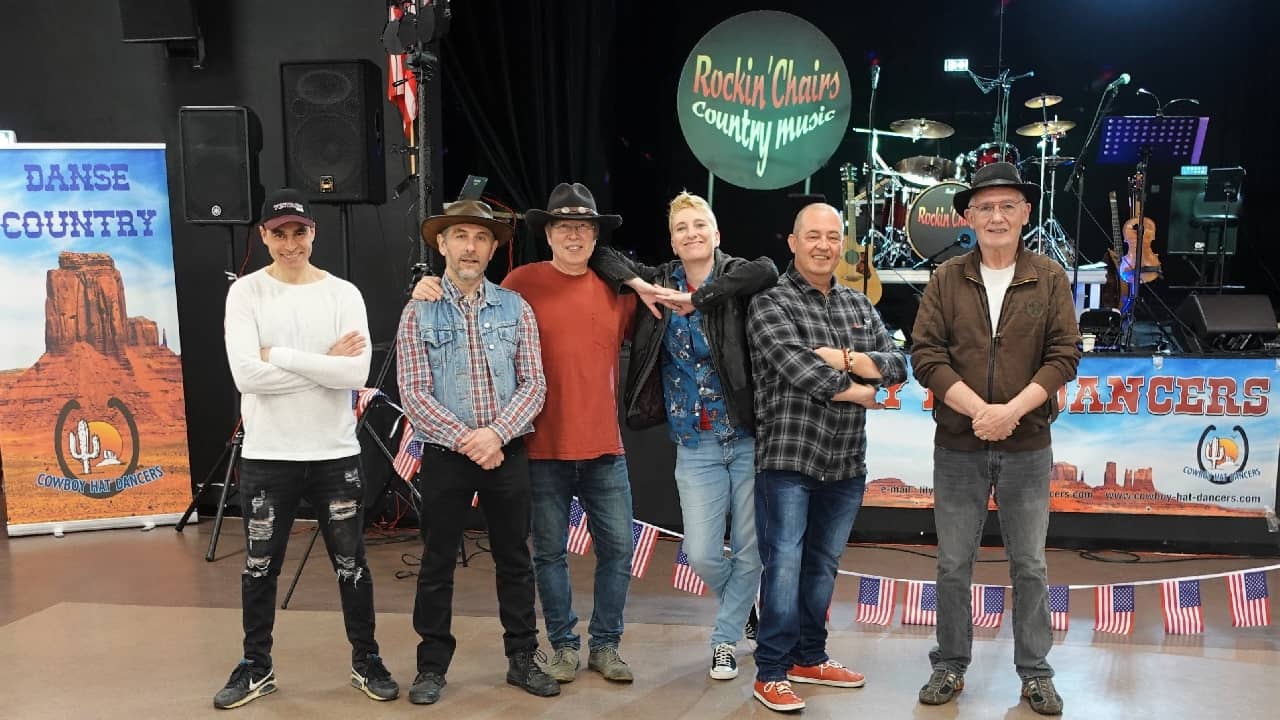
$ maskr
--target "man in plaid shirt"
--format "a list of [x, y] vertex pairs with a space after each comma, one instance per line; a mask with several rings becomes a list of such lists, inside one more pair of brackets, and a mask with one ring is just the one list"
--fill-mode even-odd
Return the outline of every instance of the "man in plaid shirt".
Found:
[[773, 710], [798, 710], [805, 702], [792, 691], [791, 681], [842, 687], [862, 687], [865, 678], [827, 656], [825, 618], [831, 600], [839, 558], [848, 540], [863, 497], [865, 478], [865, 412], [883, 405], [876, 400], [877, 387], [906, 381], [906, 358], [892, 342], [875, 309], [863, 294], [834, 282], [833, 272], [841, 252], [844, 235], [841, 215], [830, 205], [813, 203], [798, 213], [788, 244], [795, 258], [775, 287], [756, 295], [750, 306], [747, 331], [751, 342], [757, 423], [755, 498], [758, 537], [763, 566], [759, 626], [757, 632], [755, 697]]
[[488, 204], [468, 199], [448, 205], [444, 214], [426, 219], [422, 228], [423, 240], [446, 258], [442, 302], [411, 301], [403, 312], [397, 337], [398, 379], [402, 403], [424, 447], [422, 468], [431, 470], [430, 478], [422, 482], [420, 515], [424, 545], [412, 622], [421, 639], [417, 649], [417, 675], [408, 695], [413, 704], [430, 704], [439, 700], [456, 643], [450, 631], [453, 581], [457, 549], [474, 492], [478, 492], [494, 560], [505, 653], [509, 661], [506, 681], [538, 696], [559, 695], [559, 684], [539, 668], [533, 658], [537, 649], [534, 576], [527, 540], [530, 531], [531, 493], [525, 436], [543, 407], [546, 389], [538, 330], [532, 309], [518, 294], [488, 282], [483, 273], [498, 247], [511, 239], [511, 227], [494, 219]]

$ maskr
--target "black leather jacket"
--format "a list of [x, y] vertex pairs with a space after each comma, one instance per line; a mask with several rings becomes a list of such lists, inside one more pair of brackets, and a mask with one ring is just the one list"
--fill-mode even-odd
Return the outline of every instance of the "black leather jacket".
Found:
[[[754, 430], [753, 384], [746, 330], [747, 309], [754, 294], [776, 284], [778, 272], [772, 260], [766, 256], [753, 261], [727, 255], [716, 249], [712, 279], [692, 294], [692, 302], [701, 313], [713, 363], [720, 380], [730, 418], [734, 424]], [[661, 375], [659, 370], [662, 342], [672, 311], [663, 308], [662, 319], [657, 319], [642, 302], [637, 306], [630, 360], [623, 397], [627, 426], [637, 430], [667, 422]], [[635, 262], [610, 247], [598, 245], [591, 261], [591, 268], [618, 291], [626, 287], [621, 283], [636, 277], [659, 286], [674, 287], [672, 278], [678, 259], [653, 267]]]

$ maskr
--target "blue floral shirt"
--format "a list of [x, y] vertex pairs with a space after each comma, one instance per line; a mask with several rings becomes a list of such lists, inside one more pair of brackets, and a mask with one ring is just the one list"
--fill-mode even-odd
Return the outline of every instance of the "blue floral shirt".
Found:
[[[661, 356], [663, 388], [671, 441], [683, 446], [697, 447], [702, 433], [712, 433], [721, 445], [752, 434], [746, 428], [733, 426], [723, 395], [721, 382], [713, 363], [709, 344], [703, 329], [703, 315], [696, 309], [685, 317], [672, 312], [664, 337]], [[677, 266], [672, 274], [676, 290], [690, 292], [683, 266]]]

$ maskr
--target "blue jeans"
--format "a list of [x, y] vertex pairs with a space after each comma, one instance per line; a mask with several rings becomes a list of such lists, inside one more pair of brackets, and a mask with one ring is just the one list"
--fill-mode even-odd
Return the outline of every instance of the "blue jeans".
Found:
[[[756, 533], [754, 478], [754, 442], [752, 437], [739, 438], [721, 445], [708, 432], [697, 447], [677, 446], [674, 475], [679, 493], [685, 533], [684, 548], [693, 569], [719, 600], [720, 604], [710, 644], [735, 643], [740, 639], [759, 586], [761, 566]], [[726, 557], [723, 548], [726, 513], [730, 516], [729, 530], [731, 555]]]
[[572, 589], [568, 572], [567, 553], [569, 508], [572, 496], [576, 495], [584, 508], [596, 558], [593, 611], [589, 625], [591, 649], [618, 645], [623, 631], [623, 613], [630, 582], [633, 551], [632, 518], [632, 498], [625, 455], [606, 455], [595, 459], [578, 461], [530, 460], [529, 467], [532, 495], [533, 564], [548, 640], [552, 648], [569, 647], [580, 649], [580, 638], [574, 631], [578, 619], [572, 608]]
[[824, 483], [795, 471], [763, 470], [756, 475], [755, 500], [760, 553], [764, 567], [761, 582], [761, 600], [756, 652], [757, 680], [764, 682], [785, 680], [786, 673], [793, 665], [812, 666], [826, 662], [826, 614], [830, 605], [840, 557], [848, 541], [864, 493], [865, 475]]
[[1015, 669], [1021, 678], [1051, 677], [1054, 672], [1045, 659], [1053, 642], [1049, 610], [1045, 548], [1049, 514], [1049, 487], [1052, 462], [1052, 448], [1016, 453], [996, 450], [958, 451], [934, 447], [935, 525], [938, 538], [937, 589], [937, 646], [930, 651], [930, 663], [964, 674], [971, 659], [972, 641], [971, 586], [973, 568], [988, 512], [988, 500], [994, 488], [1003, 541], [1010, 564]]

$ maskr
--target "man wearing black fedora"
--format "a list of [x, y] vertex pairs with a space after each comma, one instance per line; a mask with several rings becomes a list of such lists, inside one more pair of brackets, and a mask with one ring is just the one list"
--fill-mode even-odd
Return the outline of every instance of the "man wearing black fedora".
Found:
[[994, 493], [1012, 581], [1015, 668], [1022, 683], [1022, 694], [1038, 714], [1060, 715], [1064, 704], [1052, 681], [1053, 671], [1045, 659], [1053, 643], [1044, 548], [1049, 518], [1049, 487], [1052, 462], [1050, 424], [1057, 415], [1056, 392], [1077, 373], [1079, 335], [1070, 283], [1061, 265], [1022, 246], [1022, 232], [1038, 196], [1038, 186], [1022, 181], [1014, 165], [1002, 162], [985, 166], [976, 173], [972, 187], [955, 195], [952, 203], [974, 229], [978, 245], [970, 252], [947, 261], [934, 272], [921, 302], [913, 332], [912, 362], [915, 378], [935, 396], [934, 513], [938, 544], [937, 579], [937, 644], [929, 654], [933, 672], [918, 694], [920, 702], [933, 705], [948, 703], [964, 686], [964, 675], [972, 656], [971, 579], [990, 497]]
[[559, 685], [534, 663], [537, 641], [534, 580], [528, 544], [531, 490], [525, 437], [543, 406], [546, 390], [538, 328], [531, 308], [519, 295], [487, 281], [483, 273], [498, 247], [511, 241], [512, 227], [494, 219], [490, 206], [474, 199], [447, 205], [444, 214], [428, 218], [422, 225], [422, 240], [444, 256], [441, 302], [410, 302], [403, 311], [397, 337], [397, 370], [401, 401], [423, 447], [420, 515], [424, 545], [412, 622], [421, 639], [417, 649], [417, 675], [408, 695], [414, 704], [431, 704], [439, 700], [457, 642], [451, 632], [453, 582], [457, 549], [473, 494], [478, 492], [493, 557], [505, 655], [508, 659], [507, 682], [540, 697], [559, 695]]
[[[540, 335], [547, 390], [545, 408], [534, 421], [535, 429], [526, 439], [532, 490], [533, 561], [548, 639], [554, 651], [545, 668], [559, 682], [572, 682], [580, 665], [581, 638], [575, 631], [578, 619], [573, 610], [567, 555], [570, 504], [575, 495], [583, 508], [596, 558], [588, 667], [611, 681], [632, 682], [633, 671], [618, 653], [633, 553], [631, 489], [618, 420], [617, 393], [620, 345], [629, 335], [637, 298], [633, 295], [619, 296], [587, 266], [600, 236], [622, 224], [621, 216], [599, 213], [591, 191], [580, 183], [561, 183], [551, 192], [546, 210], [533, 209], [524, 213], [534, 242], [546, 237], [552, 260], [520, 266], [507, 275], [502, 285], [519, 293], [533, 309]], [[415, 288], [414, 298], [438, 299], [438, 281], [428, 277]]]

